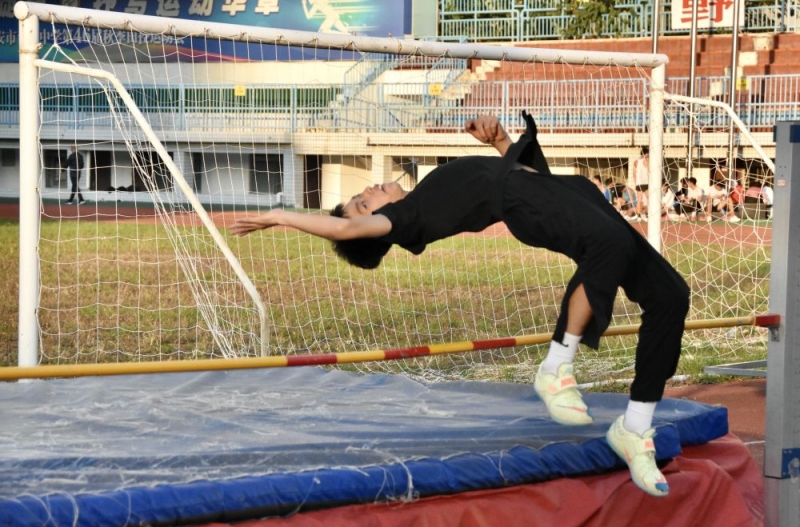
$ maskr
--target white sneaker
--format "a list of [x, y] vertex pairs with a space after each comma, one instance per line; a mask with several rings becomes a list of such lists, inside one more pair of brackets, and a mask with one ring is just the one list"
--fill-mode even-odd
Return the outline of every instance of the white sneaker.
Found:
[[656, 433], [655, 429], [649, 429], [642, 436], [626, 430], [623, 425], [624, 415], [618, 418], [610, 427], [606, 435], [606, 439], [609, 445], [616, 454], [626, 462], [629, 467], [633, 482], [640, 488], [649, 494], [658, 497], [666, 496], [669, 491], [667, 480], [659, 470], [655, 461], [655, 448], [653, 439]]
[[570, 426], [578, 426], [591, 424], [594, 420], [589, 413], [587, 407], [583, 401], [574, 376], [572, 363], [564, 363], [558, 366], [557, 375], [543, 374], [540, 366], [534, 380], [534, 387], [536, 392], [546, 405], [548, 412], [553, 420], [560, 424]]
[[739, 217], [734, 215], [727, 220], [732, 223], [737, 223], [741, 221]]

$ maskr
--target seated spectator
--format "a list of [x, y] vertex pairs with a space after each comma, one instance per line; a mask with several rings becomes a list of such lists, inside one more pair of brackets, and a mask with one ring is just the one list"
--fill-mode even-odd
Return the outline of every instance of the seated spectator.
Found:
[[774, 193], [771, 187], [762, 184], [761, 181], [755, 179], [751, 179], [748, 187], [744, 194], [744, 203], [764, 203], [766, 210], [766, 214], [768, 218], [772, 218], [772, 208], [774, 197]]
[[631, 221], [637, 220], [640, 218], [637, 214], [637, 193], [632, 189], [624, 185], [619, 185], [618, 193], [620, 196], [620, 212], [626, 220]]
[[681, 205], [683, 201], [686, 197], [688, 192], [688, 183], [687, 178], [681, 178], [679, 188], [675, 192], [675, 201], [673, 205], [673, 209], [676, 215], [680, 215], [681, 219], [685, 219], [686, 215], [681, 213]]
[[744, 201], [744, 190], [737, 180], [729, 180], [729, 195], [733, 209], [733, 213], [739, 216], [740, 209], [741, 205]]
[[609, 190], [610, 202], [623, 216], [629, 216], [631, 207], [629, 201], [629, 195], [627, 187], [623, 184], [615, 183], [612, 178], [608, 178], [605, 183], [606, 188]]
[[661, 191], [661, 214], [662, 218], [676, 219], [677, 214], [674, 208], [677, 202], [677, 198], [675, 193], [670, 185], [668, 181], [663, 181]]
[[619, 210], [619, 204], [618, 200], [621, 194], [618, 191], [618, 187], [612, 178], [607, 178], [604, 183], [605, 188], [609, 191], [609, 200], [616, 209]]
[[705, 217], [706, 221], [711, 221], [713, 212], [721, 213], [726, 221], [735, 222], [741, 221], [734, 213], [734, 206], [723, 181], [715, 181], [711, 187], [705, 197]]
[[697, 213], [702, 210], [705, 195], [702, 189], [697, 186], [697, 180], [693, 176], [686, 179], [686, 191], [679, 196], [679, 204], [678, 208], [680, 215], [684, 218], [688, 216], [693, 221], [697, 219]]
[[744, 197], [744, 203], [759, 203], [763, 202], [763, 192], [762, 183], [758, 180], [752, 179], [749, 181], [749, 185], [745, 192]]
[[767, 218], [772, 218], [772, 209], [774, 201], [774, 193], [772, 188], [765, 184], [762, 188], [762, 199], [767, 209]]
[[592, 176], [592, 180], [594, 183], [603, 194], [605, 198], [608, 202], [611, 202], [611, 192], [607, 186], [603, 182], [599, 175]]

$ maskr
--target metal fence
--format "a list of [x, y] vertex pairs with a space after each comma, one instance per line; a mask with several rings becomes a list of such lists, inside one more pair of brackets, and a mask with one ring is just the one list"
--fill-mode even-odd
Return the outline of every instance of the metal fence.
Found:
[[[576, 18], [568, 12], [567, 3], [560, 0], [439, 0], [439, 36], [444, 40], [456, 38], [472, 42], [517, 42], [562, 39], [565, 31]], [[787, 32], [800, 30], [800, 0], [745, 0], [744, 24], [740, 29], [744, 32]], [[651, 1], [631, 0], [618, 0], [614, 5], [621, 13], [618, 20], [605, 14], [594, 23], [597, 36], [639, 38], [652, 36], [653, 5]], [[674, 2], [663, 0], [659, 14], [659, 35], [689, 34], [687, 29], [672, 29], [671, 10]]]
[[[519, 130], [519, 110], [526, 109], [536, 114], [540, 129], [551, 132], [576, 131], [607, 132], [622, 131], [645, 132], [649, 121], [647, 80], [643, 78], [625, 79], [594, 79], [553, 82], [549, 80], [518, 81], [372, 84], [362, 88], [354, 95], [350, 85], [330, 85], [264, 84], [248, 86], [245, 93], [235, 93], [233, 84], [136, 85], [127, 87], [154, 128], [173, 132], [194, 131], [226, 133], [244, 131], [280, 131], [284, 132], [360, 130], [391, 133], [460, 131], [465, 120], [477, 114], [498, 115], [511, 130]], [[800, 119], [800, 75], [761, 75], [747, 77], [745, 89], [739, 91], [732, 107], [751, 130], [770, 130], [778, 120]], [[51, 122], [76, 128], [112, 128], [114, 123], [106, 94], [95, 84], [42, 85], [42, 123], [45, 130]], [[0, 126], [19, 126], [19, 87], [15, 84], [0, 84]], [[727, 102], [729, 77], [703, 77], [696, 79], [694, 91], [697, 97]], [[686, 96], [689, 92], [689, 78], [675, 78], [667, 80], [666, 91]], [[665, 127], [686, 127], [691, 116], [684, 111], [665, 114]], [[728, 122], [725, 113], [708, 108], [696, 117], [723, 127]]]

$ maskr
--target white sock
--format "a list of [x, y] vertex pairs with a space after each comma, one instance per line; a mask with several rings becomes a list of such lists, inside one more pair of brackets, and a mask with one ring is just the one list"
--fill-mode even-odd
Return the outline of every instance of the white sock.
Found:
[[657, 402], [642, 402], [630, 400], [627, 407], [624, 418], [623, 425], [626, 430], [637, 434], [641, 436], [645, 432], [652, 427], [652, 421]]
[[582, 336], [576, 336], [568, 333], [564, 333], [563, 342], [552, 341], [548, 353], [541, 366], [542, 373], [553, 375], [557, 374], [557, 369], [561, 364], [573, 362], [575, 356], [577, 352]]

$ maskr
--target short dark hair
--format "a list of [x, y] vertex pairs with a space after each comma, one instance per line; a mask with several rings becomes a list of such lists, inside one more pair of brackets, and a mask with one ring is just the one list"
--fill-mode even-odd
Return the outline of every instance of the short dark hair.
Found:
[[[332, 242], [335, 253], [341, 258], [354, 266], [364, 269], [373, 269], [377, 268], [391, 247], [391, 244], [375, 239], [369, 238], [360, 238], [362, 239], [344, 240], [340, 240]], [[342, 204], [338, 204], [331, 210], [330, 215], [336, 217], [343, 217], [344, 207]]]

